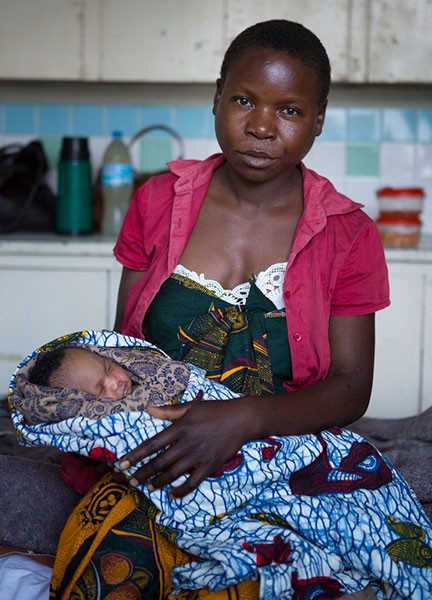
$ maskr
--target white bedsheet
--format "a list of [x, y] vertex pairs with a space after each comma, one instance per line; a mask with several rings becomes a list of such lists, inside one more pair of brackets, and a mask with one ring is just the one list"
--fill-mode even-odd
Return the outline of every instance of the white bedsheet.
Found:
[[52, 570], [50, 567], [39, 563], [24, 555], [19, 553], [12, 553], [0, 556], [0, 598], [3, 600], [48, 600], [49, 596], [49, 589]]

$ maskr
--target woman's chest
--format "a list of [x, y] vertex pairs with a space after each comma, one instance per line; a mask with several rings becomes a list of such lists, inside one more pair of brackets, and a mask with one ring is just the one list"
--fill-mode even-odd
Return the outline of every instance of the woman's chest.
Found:
[[179, 262], [189, 269], [201, 273], [205, 273], [207, 277], [218, 281], [227, 288], [232, 288], [248, 279], [250, 275], [263, 271], [273, 264], [287, 261], [294, 237], [298, 219], [284, 213], [269, 213], [246, 211], [242, 215], [234, 214], [229, 215], [216, 211], [201, 210], [199, 216]]

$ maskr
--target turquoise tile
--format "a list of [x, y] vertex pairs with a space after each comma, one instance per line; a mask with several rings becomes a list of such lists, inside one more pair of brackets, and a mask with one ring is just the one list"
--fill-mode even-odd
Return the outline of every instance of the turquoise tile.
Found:
[[139, 111], [139, 107], [132, 105], [107, 105], [107, 125], [108, 131], [105, 132], [106, 135], [111, 135], [114, 130], [121, 130], [125, 136], [130, 136], [136, 133], [139, 127], [139, 119], [138, 115]]
[[333, 108], [331, 107], [327, 109], [325, 121], [322, 134], [321, 133], [320, 139], [326, 141], [341, 141], [347, 139], [347, 110], [344, 108]]
[[3, 134], [5, 131], [5, 108], [3, 104], [1, 102], [0, 105], [0, 134]]
[[50, 169], [56, 169], [58, 166], [62, 141], [62, 136], [41, 136], [41, 142], [44, 148], [48, 163]]
[[432, 143], [432, 110], [418, 110], [417, 131], [417, 137], [418, 141], [428, 143]]
[[210, 107], [181, 106], [175, 109], [175, 129], [182, 137], [189, 138], [209, 138], [213, 130], [213, 126], [214, 118], [212, 113]]
[[383, 140], [387, 141], [408, 142], [416, 141], [417, 137], [417, 126], [416, 111], [412, 109], [385, 109], [383, 112]]
[[348, 139], [351, 141], [379, 141], [381, 136], [381, 113], [379, 109], [371, 108], [357, 108], [348, 108], [348, 122], [347, 126], [348, 130]]
[[139, 167], [141, 173], [154, 173], [166, 169], [166, 163], [172, 159], [172, 142], [170, 137], [165, 137], [165, 138], [146, 135], [140, 139], [140, 150]]
[[27, 103], [19, 103], [13, 104], [5, 103], [4, 108], [5, 112], [4, 117], [5, 123], [4, 132], [10, 134], [15, 134], [36, 135], [36, 104]]
[[41, 135], [54, 135], [67, 136], [70, 132], [70, 122], [71, 108], [69, 105], [59, 104], [41, 104], [39, 107], [39, 129]]
[[99, 105], [91, 105], [84, 104], [80, 105], [74, 105], [72, 108], [72, 128], [71, 135], [79, 136], [104, 135], [105, 131], [104, 125], [104, 107]]
[[370, 176], [377, 177], [379, 174], [380, 166], [379, 162], [380, 150], [379, 144], [357, 144], [347, 143], [346, 170], [346, 176]]
[[[169, 106], [147, 105], [142, 107], [140, 116], [139, 129], [157, 124], [172, 127], [174, 126], [173, 109]], [[167, 134], [163, 132], [155, 130], [152, 134], [152, 137], [161, 135], [164, 136]]]

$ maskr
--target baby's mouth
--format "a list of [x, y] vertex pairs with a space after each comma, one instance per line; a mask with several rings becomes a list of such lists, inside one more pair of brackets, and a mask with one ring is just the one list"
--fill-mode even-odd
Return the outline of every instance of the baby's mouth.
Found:
[[130, 395], [132, 386], [131, 386], [130, 382], [126, 382], [121, 384], [120, 383], [119, 389], [121, 396], [121, 398], [125, 398], [126, 396]]

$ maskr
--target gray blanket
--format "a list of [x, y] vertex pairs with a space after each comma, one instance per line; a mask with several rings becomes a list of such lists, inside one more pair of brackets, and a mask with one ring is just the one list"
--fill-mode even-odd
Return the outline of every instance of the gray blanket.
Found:
[[381, 419], [364, 417], [350, 426], [349, 429], [358, 433], [372, 443], [394, 464], [409, 483], [430, 519], [432, 519], [432, 407], [419, 415], [402, 419]]
[[[11, 419], [4, 413], [0, 418], [0, 544], [16, 546], [43, 553], [55, 554], [59, 536], [68, 516], [81, 497], [60, 478], [61, 453], [56, 449], [48, 447], [24, 448], [18, 445]], [[428, 515], [432, 520], [432, 407], [420, 415], [404, 419], [374, 419], [365, 417], [348, 427], [375, 445], [400, 471], [411, 486]]]

